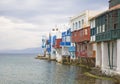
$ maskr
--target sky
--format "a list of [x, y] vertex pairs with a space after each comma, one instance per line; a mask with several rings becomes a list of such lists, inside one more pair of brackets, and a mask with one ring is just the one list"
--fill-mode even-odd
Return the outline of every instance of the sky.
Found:
[[69, 23], [69, 18], [75, 15], [77, 15], [81, 12], [85, 10], [92, 10], [103, 11], [108, 9], [108, 0], [0, 0], [0, 50], [16, 50], [29, 48], [40, 47], [41, 45], [41, 39], [42, 35], [49, 33], [49, 31], [57, 25], [63, 25]]

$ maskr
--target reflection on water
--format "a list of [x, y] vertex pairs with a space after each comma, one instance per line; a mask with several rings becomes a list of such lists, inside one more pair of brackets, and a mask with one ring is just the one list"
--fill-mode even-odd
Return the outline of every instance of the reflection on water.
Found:
[[102, 80], [100, 80], [84, 76], [83, 74], [86, 70], [86, 69], [74, 66], [62, 65], [55, 62], [54, 62], [39, 60], [34, 59], [35, 55], [0, 55], [0, 84], [115, 84], [110, 81]]

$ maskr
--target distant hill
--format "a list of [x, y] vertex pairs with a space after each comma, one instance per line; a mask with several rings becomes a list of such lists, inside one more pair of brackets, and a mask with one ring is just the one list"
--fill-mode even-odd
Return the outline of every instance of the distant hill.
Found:
[[4, 50], [0, 51], [0, 53], [6, 53], [19, 54], [42, 54], [43, 52], [42, 48], [40, 47], [36, 47], [38, 48], [29, 48], [21, 50]]

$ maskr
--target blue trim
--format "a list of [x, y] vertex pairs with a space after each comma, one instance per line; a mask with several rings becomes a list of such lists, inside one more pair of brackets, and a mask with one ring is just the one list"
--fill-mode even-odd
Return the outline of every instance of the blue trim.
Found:
[[66, 33], [66, 36], [71, 36], [71, 29], [69, 28]]
[[71, 44], [71, 42], [60, 42], [60, 45], [63, 46], [70, 46]]
[[54, 37], [53, 35], [53, 45], [55, 45], [56, 38], [56, 34]]
[[62, 32], [62, 37], [65, 37], [66, 36], [66, 32]]
[[51, 51], [51, 46], [49, 45], [46, 49], [46, 51], [50, 53]]
[[66, 42], [66, 38], [67, 36], [71, 36], [71, 31], [70, 27], [67, 31], [63, 32], [62, 33], [62, 42], [59, 44], [62, 46], [71, 46], [71, 42]]

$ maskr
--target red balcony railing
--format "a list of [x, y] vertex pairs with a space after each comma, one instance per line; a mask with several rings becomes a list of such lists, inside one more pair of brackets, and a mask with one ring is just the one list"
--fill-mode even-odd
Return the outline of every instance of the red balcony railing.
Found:
[[90, 39], [90, 27], [85, 27], [87, 28], [83, 28], [79, 30], [77, 30], [72, 32], [72, 42], [80, 42], [89, 41]]
[[55, 43], [54, 48], [61, 48], [60, 43], [62, 40], [63, 39], [56, 39]]

